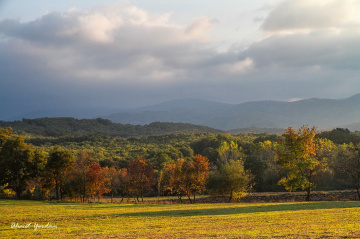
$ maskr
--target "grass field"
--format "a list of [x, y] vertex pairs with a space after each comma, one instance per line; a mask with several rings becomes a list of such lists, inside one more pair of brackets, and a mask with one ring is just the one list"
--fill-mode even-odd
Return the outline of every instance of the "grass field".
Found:
[[[269, 238], [273, 237], [292, 238], [313, 238], [326, 237], [330, 238], [351, 237], [355, 238], [360, 237], [360, 202], [322, 202], [262, 203], [196, 204], [176, 204], [172, 205], [148, 204], [68, 203], [4, 200], [0, 200], [0, 237], [5, 238], [138, 238], [207, 238], [212, 237], [229, 238], [233, 237], [248, 238]], [[36, 225], [46, 227], [35, 229]]]

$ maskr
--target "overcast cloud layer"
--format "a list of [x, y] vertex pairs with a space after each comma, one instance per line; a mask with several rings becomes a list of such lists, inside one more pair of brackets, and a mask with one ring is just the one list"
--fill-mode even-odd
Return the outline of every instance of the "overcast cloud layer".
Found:
[[289, 0], [272, 4], [266, 3], [263, 7], [268, 9], [264, 18], [260, 9], [253, 9], [258, 16], [252, 20], [259, 22], [259, 38], [254, 40], [244, 48], [240, 39], [225, 50], [213, 37], [215, 32], [219, 32], [222, 19], [212, 16], [200, 15], [184, 24], [174, 23], [171, 13], [156, 14], [130, 4], [115, 4], [89, 9], [70, 9], [64, 12], [50, 12], [34, 20], [23, 22], [18, 20], [5, 18], [0, 21], [0, 120], [30, 111], [57, 108], [99, 107], [114, 108], [126, 108], [152, 104], [171, 99], [194, 98], [233, 103], [258, 100], [290, 100], [294, 98], [345, 98], [360, 92], [359, 70], [360, 66], [360, 2], [348, 0], [325, 0], [321, 1], [301, 0]]

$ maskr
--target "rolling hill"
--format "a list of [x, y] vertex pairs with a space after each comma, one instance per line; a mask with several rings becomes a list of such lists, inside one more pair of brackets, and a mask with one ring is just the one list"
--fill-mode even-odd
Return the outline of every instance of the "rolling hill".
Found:
[[80, 136], [94, 134], [99, 134], [114, 137], [122, 137], [124, 138], [142, 136], [159, 135], [185, 133], [221, 133], [222, 131], [203, 126], [188, 124], [184, 123], [154, 122], [147, 125], [136, 125], [113, 123], [109, 120], [99, 118], [95, 119], [80, 119], [59, 117], [57, 118], [48, 118], [28, 119], [24, 119], [20, 121], [13, 121], [9, 122], [5, 121], [0, 121], [0, 128], [11, 127], [16, 133], [20, 133], [24, 132], [30, 134], [55, 137], [64, 136]]
[[174, 122], [189, 123], [198, 125], [202, 125], [222, 130], [231, 130], [245, 128], [275, 128], [300, 127], [303, 125], [313, 126], [314, 125], [320, 129], [326, 129], [350, 125], [356, 130], [360, 130], [360, 124], [356, 124], [360, 121], [360, 93], [347, 99], [336, 100], [334, 99], [320, 99], [314, 98], [292, 102], [272, 101], [264, 101], [248, 102], [240, 104], [229, 104], [192, 99], [168, 101], [157, 105], [130, 110], [108, 115], [102, 117], [109, 119], [114, 122], [125, 124], [138, 124], [143, 125], [158, 121], [161, 122]]

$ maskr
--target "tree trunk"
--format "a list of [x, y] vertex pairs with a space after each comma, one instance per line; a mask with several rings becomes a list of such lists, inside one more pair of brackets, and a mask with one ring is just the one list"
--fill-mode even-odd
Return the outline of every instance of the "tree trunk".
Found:
[[61, 187], [60, 188], [60, 200], [63, 201], [63, 191]]
[[59, 200], [59, 187], [58, 182], [59, 181], [55, 180], [55, 184], [56, 196], [56, 200]]
[[188, 198], [190, 202], [190, 204], [192, 204], [191, 195], [188, 195]]
[[306, 201], [310, 201], [310, 194], [311, 190], [310, 185], [306, 190], [307, 193], [306, 197]]
[[307, 194], [306, 197], [306, 201], [310, 201], [311, 186], [312, 172], [314, 171], [310, 170], [308, 180], [308, 186], [306, 190]]
[[230, 203], [233, 197], [233, 192], [232, 190], [230, 194], [229, 201], [228, 202]]
[[64, 192], [62, 178], [60, 178], [58, 184], [60, 185], [58, 185], [60, 193], [60, 200], [63, 201], [63, 190]]
[[22, 190], [21, 189], [17, 189], [16, 192], [16, 198], [19, 199], [21, 198], [21, 194]]

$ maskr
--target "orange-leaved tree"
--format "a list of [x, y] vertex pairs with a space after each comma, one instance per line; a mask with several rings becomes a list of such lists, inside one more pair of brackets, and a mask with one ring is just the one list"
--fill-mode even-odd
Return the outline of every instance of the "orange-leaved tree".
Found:
[[146, 159], [139, 157], [134, 160], [132, 160], [129, 164], [128, 170], [128, 174], [130, 186], [130, 191], [136, 198], [138, 202], [140, 196], [143, 202], [143, 198], [144, 194], [152, 190], [152, 187], [156, 182], [153, 165]]
[[110, 194], [111, 198], [111, 204], [113, 201], [113, 197], [117, 190], [119, 186], [119, 171], [114, 167], [110, 167], [110, 168], [106, 166], [107, 167], [103, 167], [101, 171], [102, 176], [104, 179], [104, 185], [106, 189], [106, 191]]
[[195, 156], [192, 163], [194, 165], [194, 169], [193, 174], [195, 175], [191, 178], [193, 178], [193, 182], [191, 184], [191, 194], [193, 195], [194, 201], [195, 203], [195, 195], [197, 194], [201, 194], [205, 189], [206, 181], [208, 177], [210, 168], [210, 163], [207, 157], [205, 157], [201, 155], [195, 155]]
[[192, 203], [191, 195], [195, 203], [195, 195], [202, 193], [205, 189], [205, 183], [209, 173], [209, 160], [205, 157], [200, 155], [196, 155], [193, 160], [178, 159], [175, 163], [168, 164], [165, 168], [166, 188], [170, 193], [175, 194], [182, 200], [182, 196], [187, 196]]
[[183, 196], [185, 195], [185, 191], [184, 182], [183, 183], [184, 178], [183, 174], [184, 174], [183, 170], [183, 166], [185, 159], [184, 159], [179, 158], [176, 162], [167, 164], [164, 169], [164, 174], [163, 178], [165, 190], [166, 191], [170, 192], [170, 194], [176, 194], [181, 201]]
[[101, 195], [108, 192], [109, 192], [109, 188], [107, 188], [105, 182], [106, 178], [104, 174], [102, 173], [102, 169], [98, 163], [94, 162], [89, 167], [86, 177], [88, 189], [88, 194], [91, 196], [97, 196], [99, 202]]

